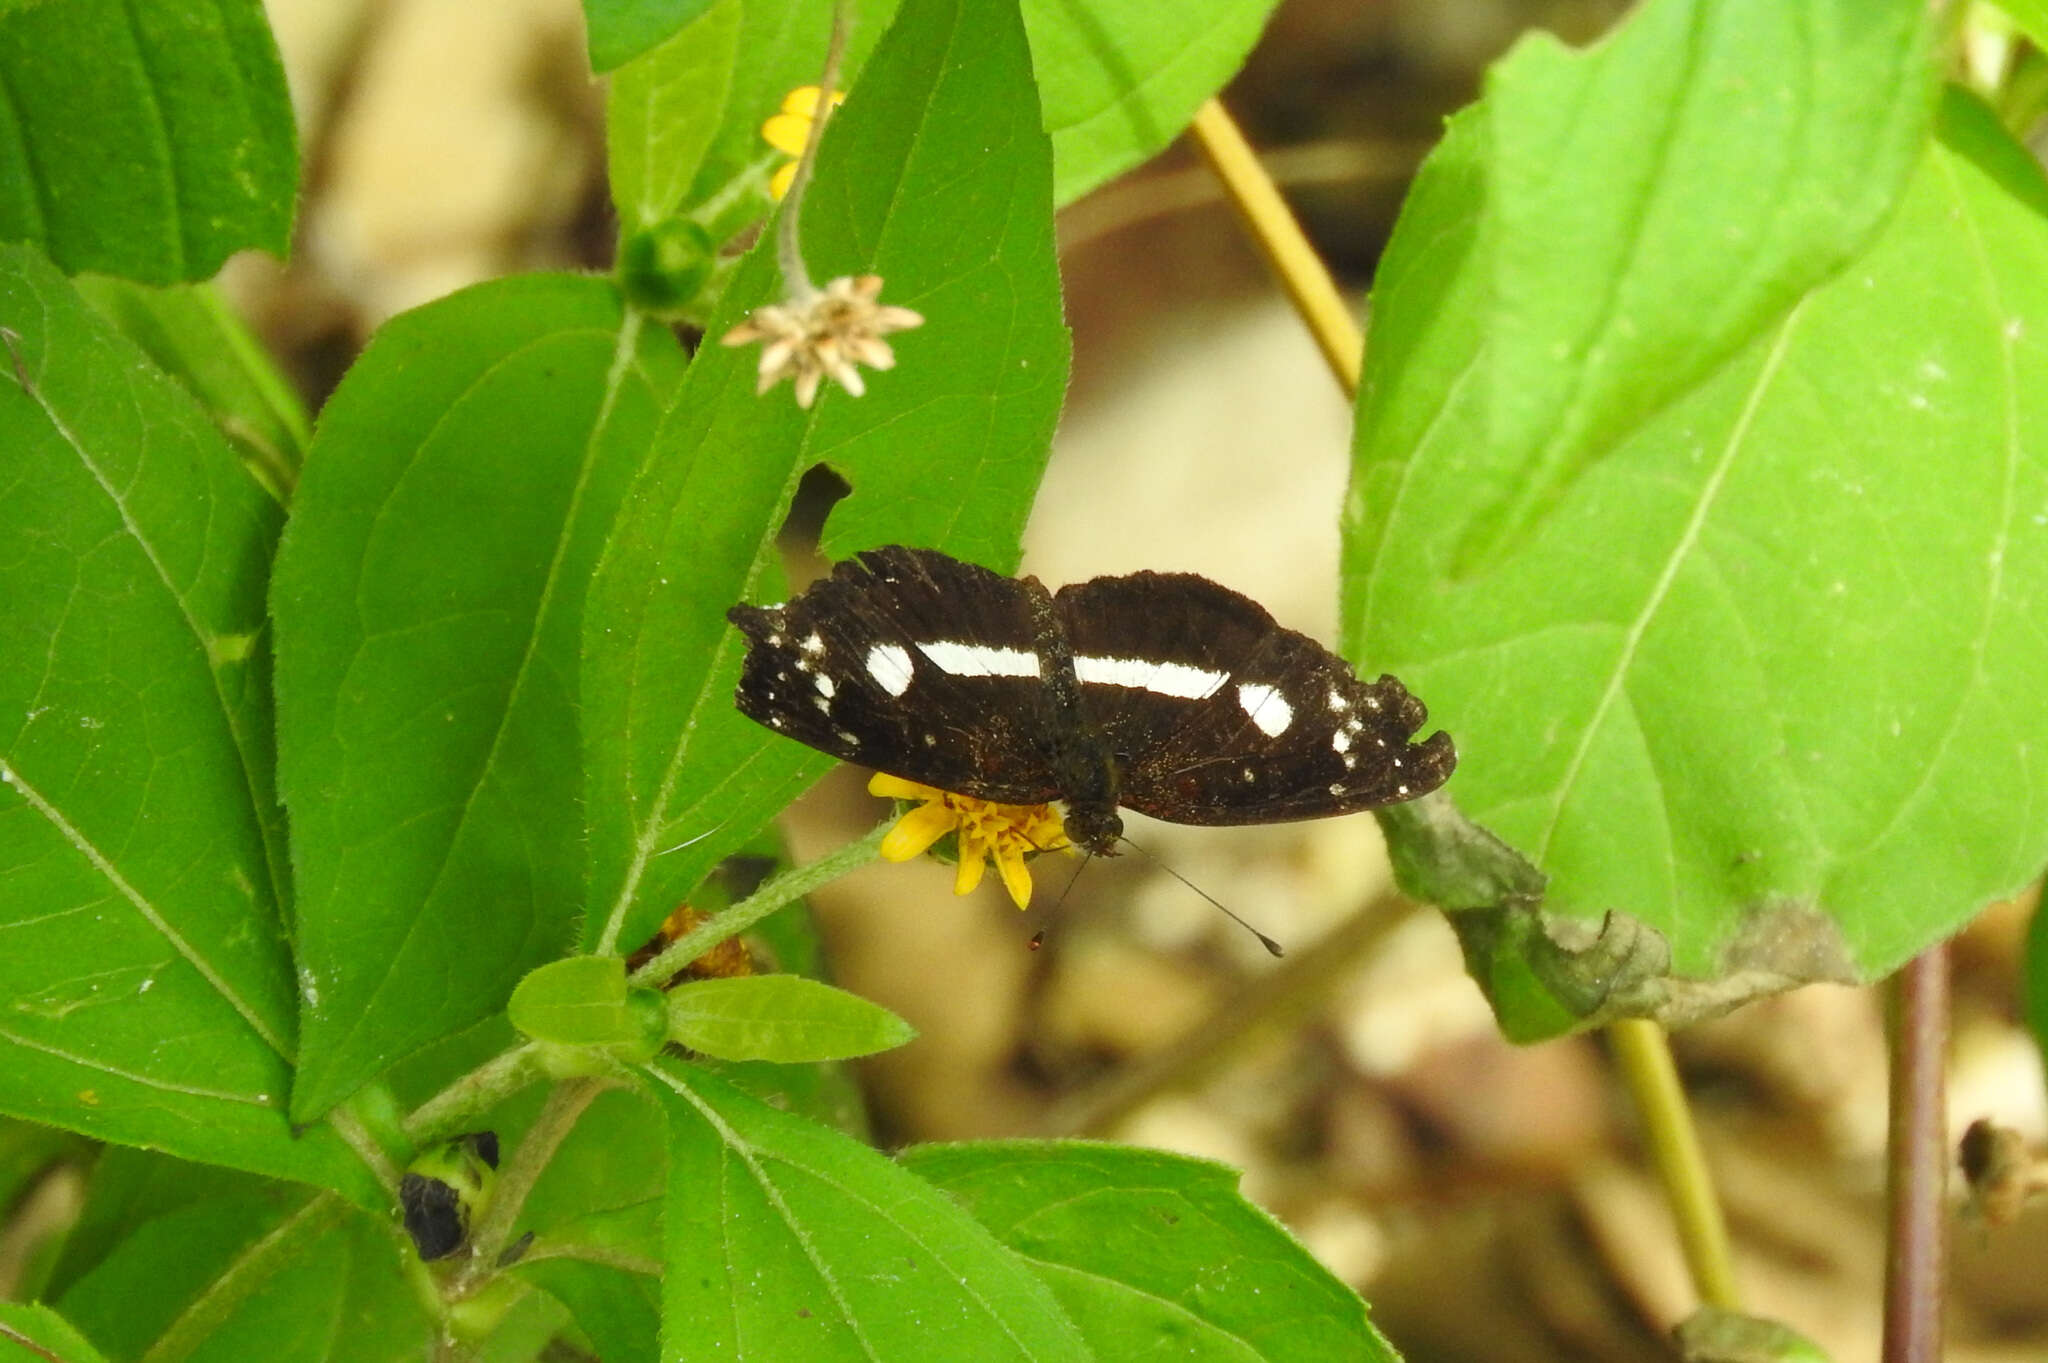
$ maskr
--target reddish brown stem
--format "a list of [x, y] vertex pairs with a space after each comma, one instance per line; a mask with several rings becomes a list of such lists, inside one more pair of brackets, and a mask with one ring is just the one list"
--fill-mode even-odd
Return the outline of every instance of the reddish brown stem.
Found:
[[1914, 957], [1895, 978], [1887, 1194], [1889, 1205], [1883, 1363], [1938, 1363], [1942, 1353], [1945, 1276], [1947, 1151], [1944, 1070], [1950, 1011], [1948, 947], [1944, 942]]

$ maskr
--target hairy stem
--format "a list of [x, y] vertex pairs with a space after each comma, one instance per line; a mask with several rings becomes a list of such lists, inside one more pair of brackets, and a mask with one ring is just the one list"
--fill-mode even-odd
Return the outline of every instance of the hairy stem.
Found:
[[1950, 1012], [1948, 947], [1943, 942], [1912, 958], [1896, 977], [1891, 1020], [1890, 1128], [1887, 1164], [1888, 1226], [1882, 1363], [1936, 1363], [1942, 1353], [1948, 1151], [1945, 1130], [1944, 1067]]
[[832, 26], [814, 114], [808, 127], [805, 146], [780, 209], [777, 225], [777, 261], [789, 300], [806, 303], [818, 293], [808, 275], [801, 249], [799, 224], [801, 204], [809, 184], [825, 124], [829, 116], [852, 18], [853, 0], [835, 0]]
[[658, 985], [722, 942], [747, 929], [794, 900], [876, 860], [882, 838], [895, 821], [893, 816], [858, 840], [801, 867], [795, 867], [767, 881], [751, 896], [702, 922], [641, 967], [631, 977], [634, 983]]
[[472, 1230], [470, 1258], [448, 1291], [450, 1300], [460, 1299], [496, 1274], [498, 1259], [505, 1248], [528, 1194], [590, 1103], [613, 1083], [607, 1079], [583, 1078], [561, 1082], [551, 1090], [541, 1112], [514, 1148], [498, 1178], [489, 1204]]
[[449, 1138], [465, 1128], [471, 1119], [541, 1076], [533, 1043], [519, 1043], [458, 1078], [411, 1113], [404, 1122], [405, 1134], [418, 1146]]
[[1677, 1224], [1681, 1245], [1698, 1297], [1704, 1304], [1730, 1311], [1740, 1310], [1726, 1227], [1663, 1027], [1654, 1022], [1631, 1018], [1610, 1024], [1607, 1031], [1614, 1058], [1641, 1116], [1648, 1147]]

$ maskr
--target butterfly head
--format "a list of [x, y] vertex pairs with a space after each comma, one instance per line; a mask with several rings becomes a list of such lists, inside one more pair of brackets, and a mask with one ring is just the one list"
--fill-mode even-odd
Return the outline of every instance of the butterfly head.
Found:
[[1069, 841], [1092, 855], [1117, 856], [1117, 844], [1123, 837], [1123, 825], [1114, 803], [1101, 805], [1085, 801], [1070, 801], [1063, 817], [1064, 828]]

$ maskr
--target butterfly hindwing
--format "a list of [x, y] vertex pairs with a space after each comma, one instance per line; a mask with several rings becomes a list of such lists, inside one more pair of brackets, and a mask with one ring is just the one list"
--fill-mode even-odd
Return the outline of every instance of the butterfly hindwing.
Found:
[[1106, 733], [1119, 763], [1122, 804], [1170, 821], [1195, 824], [1248, 824], [1311, 818], [1382, 806], [1427, 792], [1447, 779], [1455, 760], [1449, 738], [1441, 733], [1418, 745], [1410, 739], [1426, 718], [1425, 708], [1392, 677], [1364, 683], [1346, 662], [1305, 635], [1281, 627], [1254, 601], [1204, 578], [1182, 574], [1142, 573], [1069, 585], [1055, 600], [1074, 650], [1084, 715]]
[[933, 551], [891, 546], [857, 555], [783, 606], [735, 606], [727, 616], [750, 640], [735, 703], [752, 719], [823, 752], [932, 786], [1009, 803], [1039, 803], [1059, 794], [1046, 756], [1051, 722], [1036, 664], [1039, 655], [1034, 594], [1045, 596], [1034, 580], [1009, 578]]

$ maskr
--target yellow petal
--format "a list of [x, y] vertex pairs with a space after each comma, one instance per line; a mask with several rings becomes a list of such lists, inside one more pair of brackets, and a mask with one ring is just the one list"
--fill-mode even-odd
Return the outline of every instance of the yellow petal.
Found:
[[1012, 900], [1020, 910], [1028, 908], [1032, 890], [1031, 874], [1021, 853], [1011, 848], [999, 846], [995, 854], [998, 870]]
[[956, 878], [954, 890], [956, 896], [963, 896], [972, 892], [982, 880], [985, 868], [984, 858], [978, 854], [970, 858], [967, 854], [967, 848], [963, 845], [962, 854], [956, 868]]
[[768, 191], [772, 199], [779, 202], [785, 197], [794, 179], [798, 162], [792, 161], [782, 166], [772, 175], [768, 187]]
[[880, 857], [891, 862], [901, 862], [916, 858], [957, 826], [957, 816], [942, 804], [929, 804], [907, 812], [885, 835], [879, 848]]
[[882, 772], [875, 772], [870, 779], [867, 786], [869, 794], [885, 798], [917, 800], [929, 800], [942, 798], [945, 793], [934, 787]]
[[812, 119], [784, 112], [772, 116], [761, 125], [761, 137], [775, 149], [791, 156], [801, 155], [809, 135]]
[[808, 119], [816, 115], [819, 93], [819, 87], [815, 85], [804, 85], [792, 89], [782, 101], [781, 108], [784, 113]]

